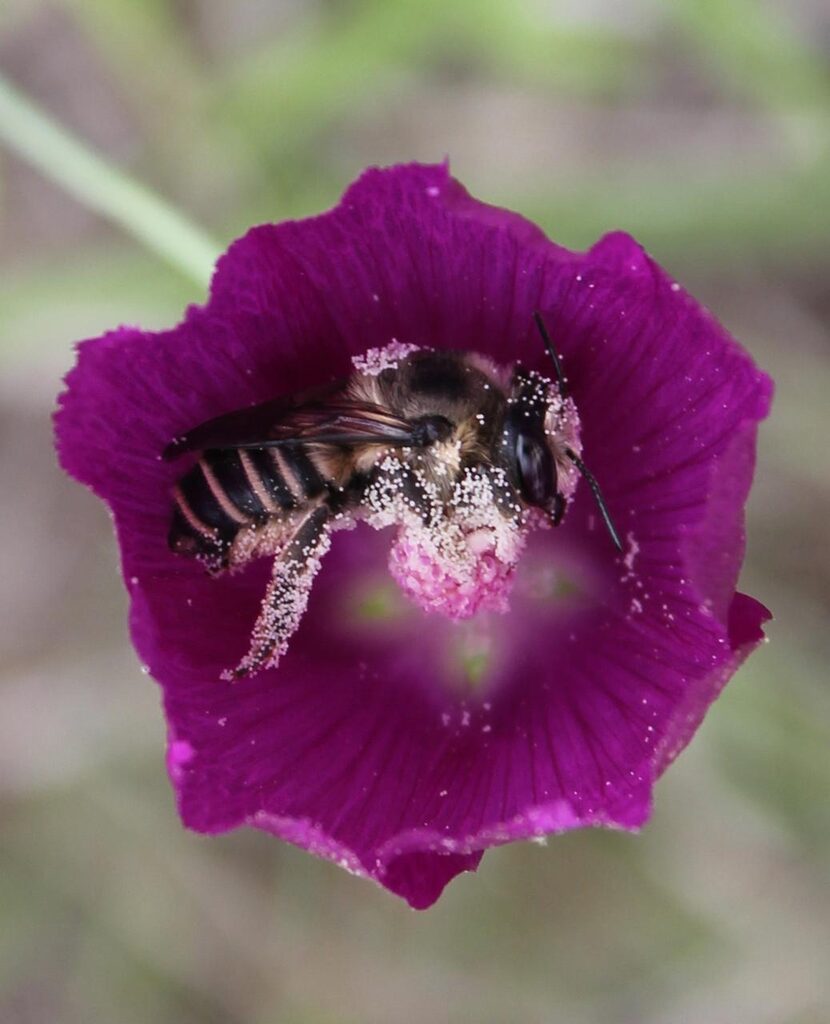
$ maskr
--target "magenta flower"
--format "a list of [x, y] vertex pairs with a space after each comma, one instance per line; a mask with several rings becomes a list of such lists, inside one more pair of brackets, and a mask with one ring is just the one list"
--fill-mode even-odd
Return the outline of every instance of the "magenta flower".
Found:
[[[584, 255], [561, 249], [519, 216], [473, 200], [441, 165], [367, 171], [333, 211], [310, 220], [257, 227], [231, 246], [217, 266], [209, 301], [167, 333], [123, 327], [81, 345], [55, 420], [62, 466], [107, 502], [117, 525], [134, 645], [162, 687], [169, 728], [168, 766], [185, 825], [212, 834], [245, 824], [259, 827], [382, 884], [418, 908], [432, 904], [455, 874], [476, 868], [486, 847], [587, 825], [637, 828], [648, 818], [654, 781], [689, 740], [709, 705], [762, 635], [765, 608], [735, 589], [744, 549], [743, 508], [753, 474], [756, 425], [768, 412], [772, 387], [742, 349], [625, 234], [609, 234]], [[329, 385], [337, 379], [417, 362], [414, 348], [477, 354], [486, 379], [510, 389], [518, 363], [542, 390], [543, 425], [559, 446], [554, 478], [538, 477], [528, 454], [504, 478], [468, 470], [463, 486], [485, 493], [442, 519], [422, 531], [407, 518], [406, 494], [381, 475], [369, 511], [347, 513], [303, 548], [321, 571], [285, 583], [272, 608], [291, 621], [267, 651], [255, 637], [278, 628], [260, 607], [269, 587], [273, 547], [258, 539], [242, 558], [217, 523], [187, 520], [199, 501], [175, 496], [200, 449], [216, 444], [208, 428], [179, 443], [180, 458], [161, 458], [170, 444], [215, 417]], [[589, 486], [575, 468], [580, 452], [599, 483], [623, 546], [617, 551]], [[561, 358], [570, 398], [564, 402], [532, 314], [539, 310]], [[512, 519], [498, 516], [500, 480], [523, 509]], [[425, 446], [449, 443], [434, 415]], [[247, 482], [249, 501], [278, 502]], [[288, 449], [247, 449], [249, 464], [271, 451]]]

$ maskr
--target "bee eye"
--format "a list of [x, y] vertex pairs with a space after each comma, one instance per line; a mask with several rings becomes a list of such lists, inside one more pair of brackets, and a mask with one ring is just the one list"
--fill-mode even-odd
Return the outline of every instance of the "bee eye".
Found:
[[556, 475], [555, 466], [549, 449], [544, 440], [527, 433], [521, 432], [516, 436], [515, 455], [521, 493], [527, 503], [538, 506], [545, 506], [556, 496]]

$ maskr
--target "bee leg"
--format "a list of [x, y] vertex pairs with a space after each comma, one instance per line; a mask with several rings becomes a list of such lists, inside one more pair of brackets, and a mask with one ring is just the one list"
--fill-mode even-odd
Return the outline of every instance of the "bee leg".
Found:
[[364, 492], [361, 504], [368, 512], [384, 514], [394, 507], [404, 506], [406, 511], [420, 518], [423, 523], [428, 525], [434, 519], [437, 504], [434, 498], [430, 497], [421, 474], [416, 470], [397, 461], [388, 460], [388, 464], [383, 465], [376, 470]]
[[252, 675], [263, 669], [276, 667], [281, 656], [286, 652], [289, 642], [299, 625], [306, 608], [313, 580], [320, 567], [320, 560], [330, 545], [328, 524], [332, 514], [326, 505], [319, 505], [300, 520], [296, 530], [284, 549], [275, 557], [272, 576], [264, 597], [261, 610], [252, 631], [249, 651], [236, 668], [223, 673], [222, 678], [233, 681]]
[[553, 507], [550, 516], [551, 523], [555, 527], [561, 524], [566, 508], [566, 501], [562, 492], [557, 492], [554, 498]]
[[409, 471], [404, 474], [401, 483], [401, 491], [408, 507], [419, 516], [424, 523], [429, 523], [434, 516], [435, 504], [430, 498], [422, 482], [417, 475]]
[[520, 498], [515, 488], [510, 482], [506, 474], [502, 469], [494, 467], [482, 467], [483, 471], [487, 477], [491, 486], [495, 503], [505, 518], [515, 522], [519, 521], [521, 514]]

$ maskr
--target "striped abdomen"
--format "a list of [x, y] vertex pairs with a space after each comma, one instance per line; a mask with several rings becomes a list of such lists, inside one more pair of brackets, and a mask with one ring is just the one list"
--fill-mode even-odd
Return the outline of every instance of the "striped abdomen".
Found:
[[179, 553], [203, 558], [216, 569], [228, 565], [230, 549], [241, 530], [256, 528], [275, 518], [280, 519], [304, 507], [326, 491], [328, 482], [300, 444], [267, 449], [211, 449], [204, 452], [199, 460], [178, 482], [174, 490], [175, 505], [168, 541], [170, 548]]

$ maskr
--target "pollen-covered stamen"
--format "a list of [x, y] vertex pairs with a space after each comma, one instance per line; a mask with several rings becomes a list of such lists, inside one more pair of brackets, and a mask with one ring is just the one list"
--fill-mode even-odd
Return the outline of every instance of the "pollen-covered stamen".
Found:
[[[524, 543], [520, 506], [516, 502], [501, 470], [481, 467], [466, 469], [454, 487], [449, 503], [439, 502], [437, 487], [421, 473], [391, 456], [385, 461], [369, 495], [369, 523], [377, 528], [395, 524], [399, 529], [390, 553], [390, 572], [403, 591], [426, 611], [437, 611], [455, 620], [467, 618], [482, 610], [506, 612], [515, 569]], [[431, 501], [425, 515], [423, 505], [412, 506], [410, 478], [415, 477], [419, 491]]]

